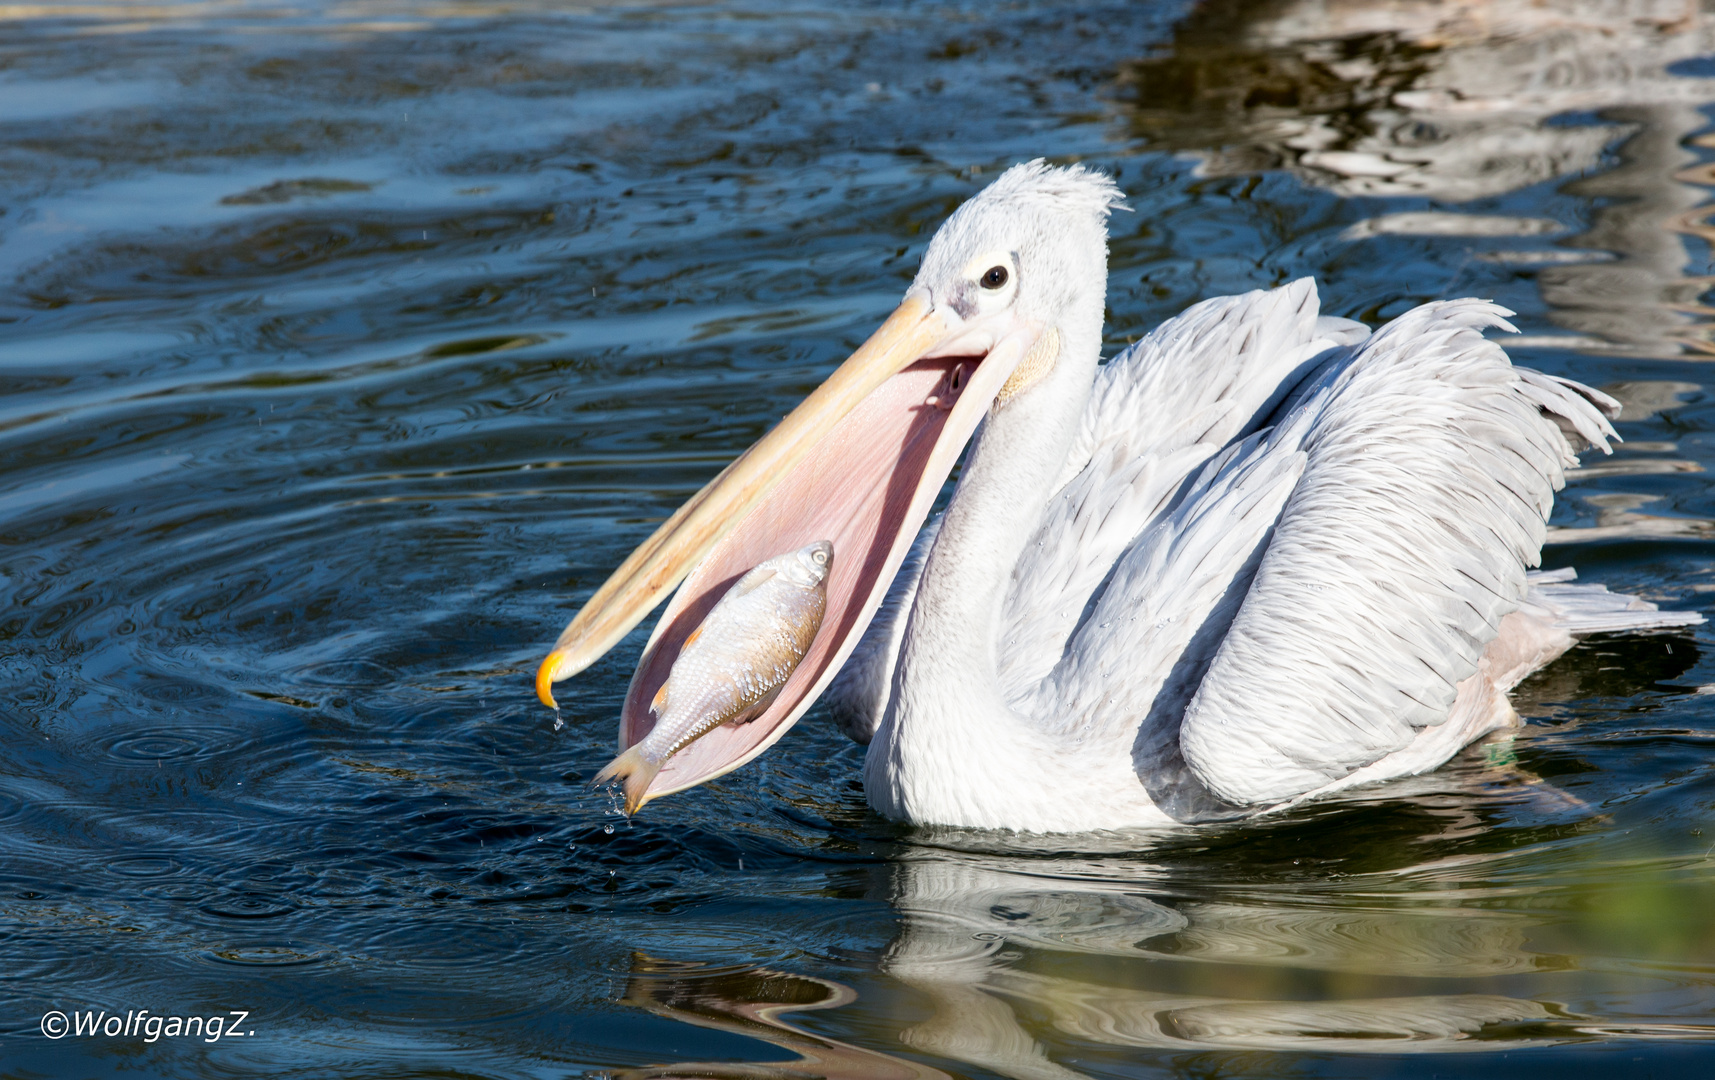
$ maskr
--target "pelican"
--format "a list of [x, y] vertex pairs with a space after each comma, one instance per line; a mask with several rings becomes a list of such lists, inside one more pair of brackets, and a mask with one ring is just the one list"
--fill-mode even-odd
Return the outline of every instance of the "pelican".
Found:
[[[648, 640], [621, 710], [621, 750], [648, 734], [649, 707], [684, 642], [732, 582], [764, 560], [826, 538], [838, 553], [820, 635], [767, 711], [748, 723], [721, 727], [670, 758], [645, 794], [655, 799], [727, 773], [765, 751], [826, 692], [836, 717], [867, 749], [863, 781], [870, 806], [900, 822], [1044, 833], [1145, 828], [1265, 812], [1350, 786], [1430, 770], [1481, 735], [1517, 722], [1506, 691], [1587, 633], [1701, 622], [1558, 574], [1535, 574], [1552, 499], [1585, 444], [1608, 452], [1618, 403], [1590, 387], [1516, 366], [1481, 331], [1509, 329], [1506, 310], [1474, 298], [1425, 304], [1371, 333], [1359, 322], [1322, 316], [1312, 281], [1201, 302], [1101, 366], [1108, 218], [1123, 196], [1104, 174], [1037, 161], [1016, 165], [953, 213], [934, 236], [902, 304], [824, 385], [685, 504], [627, 559], [572, 620], [538, 671], [538, 696], [601, 657], [678, 585]], [[942, 516], [924, 526], [936, 495], [969, 441], [961, 477]]]

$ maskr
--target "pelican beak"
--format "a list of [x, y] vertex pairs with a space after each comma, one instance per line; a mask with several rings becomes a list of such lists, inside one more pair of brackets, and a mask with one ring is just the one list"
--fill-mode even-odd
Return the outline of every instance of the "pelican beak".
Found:
[[914, 290], [863, 345], [792, 413], [693, 496], [625, 560], [564, 629], [537, 673], [537, 692], [544, 705], [555, 706], [551, 685], [586, 669], [629, 633], [684, 576], [768, 494], [776, 480], [797, 465], [822, 437], [882, 383], [921, 356], [954, 329], [922, 290]]
[[767, 748], [814, 702], [861, 636], [959, 453], [1030, 343], [1027, 335], [986, 333], [916, 287], [868, 340], [795, 410], [681, 507], [613, 573], [567, 626], [537, 672], [537, 694], [552, 707], [552, 684], [586, 669], [640, 623], [670, 590], [685, 582], [657, 624], [628, 691], [619, 729], [622, 751], [643, 738], [654, 723], [647, 705], [667, 677], [684, 641], [737, 577], [769, 558], [819, 539], [832, 539], [835, 555], [822, 630], [769, 710], [749, 723], [719, 727], [666, 761], [643, 801], [683, 789], [735, 769]]

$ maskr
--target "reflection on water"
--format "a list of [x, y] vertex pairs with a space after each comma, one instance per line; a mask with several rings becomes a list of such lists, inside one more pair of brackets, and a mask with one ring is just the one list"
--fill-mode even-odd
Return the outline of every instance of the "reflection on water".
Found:
[[[1159, 874], [1140, 873], [1127, 895], [1124, 880], [1082, 881], [1069, 875], [1088, 868], [1047, 859], [1025, 875], [1007, 869], [1007, 860], [943, 855], [902, 862], [893, 895], [904, 923], [883, 968], [932, 1000], [935, 1017], [904, 1032], [908, 1044], [951, 1057], [982, 1048], [966, 1060], [1012, 1077], [1047, 1075], [1046, 1047], [1025, 1033], [1024, 1015], [1044, 1016], [1059, 1035], [1114, 1046], [1257, 1048], [1383, 1052], [1484, 1049], [1484, 1035], [1524, 1046], [1552, 1037], [1542, 1025], [1502, 1033], [1497, 1026], [1555, 1019], [1560, 1011], [1550, 1004], [1493, 993], [1410, 993], [1412, 980], [1496, 981], [1498, 976], [1549, 969], [1556, 960], [1526, 951], [1528, 919], [1464, 908], [1453, 901], [1400, 908], [1378, 894], [1354, 903], [1365, 882], [1350, 882], [1343, 897], [1267, 890], [1243, 900], [1181, 901], [1166, 908], [1142, 894], [1163, 884]], [[1085, 951], [1118, 960], [1102, 972], [1117, 983], [1069, 977], [1045, 963], [1037, 969], [1019, 949]], [[1318, 972], [1335, 983], [1328, 1000], [1269, 1000], [1293, 981], [1270, 977], [1272, 967]], [[1255, 972], [1247, 980], [1232, 977], [1245, 967]]]
[[1472, 257], [1506, 266], [1532, 266], [1554, 323], [1572, 333], [1564, 343], [1652, 357], [1715, 352], [1701, 296], [1710, 284], [1685, 237], [1710, 238], [1700, 212], [1711, 175], [1685, 143], [1708, 126], [1702, 108], [1715, 97], [1715, 24], [1688, 0], [1558, 0], [1528, 4], [1468, 2], [1377, 4], [1361, 1], [1250, 3], [1204, 3], [1178, 27], [1172, 51], [1122, 66], [1119, 79], [1133, 132], [1148, 143], [1192, 152], [1206, 176], [1247, 175], [1278, 168], [1343, 195], [1505, 205], [1506, 197], [1546, 182], [1564, 181], [1561, 192], [1597, 202], [1582, 221], [1442, 212], [1392, 213], [1351, 226], [1347, 238], [1380, 235], [1530, 239], [1530, 245], [1487, 245]]
[[[1244, 882], [1188, 881], [1169, 837], [1159, 863], [1123, 856], [992, 853], [919, 846], [900, 853], [884, 883], [900, 924], [878, 967], [911, 995], [899, 1043], [918, 1054], [1024, 1080], [1091, 1075], [1065, 1063], [1133, 1050], [1259, 1050], [1354, 1054], [1430, 1054], [1589, 1045], [1600, 1040], [1715, 1040], [1703, 1009], [1715, 967], [1707, 926], [1701, 928], [1698, 963], [1680, 953], [1651, 972], [1647, 964], [1628, 970], [1552, 950], [1581, 936], [1580, 955], [1624, 918], [1681, 920], [1715, 900], [1706, 860], [1663, 859], [1641, 869], [1627, 891], [1636, 905], [1591, 918], [1600, 904], [1583, 908], [1604, 887], [1592, 880], [1539, 889], [1513, 876], [1523, 862], [1509, 852], [1370, 873], [1326, 876], [1265, 871]], [[780, 1021], [784, 1013], [842, 1005], [863, 1009], [849, 988], [765, 969], [708, 973], [638, 957], [627, 999], [655, 1013], [758, 1038], [801, 1055], [798, 1062], [752, 1066], [681, 1065], [647, 1075], [778, 1075], [781, 1068], [835, 1077], [901, 1075], [915, 1068], [909, 1060], [830, 1045]], [[1604, 1014], [1614, 986], [1655, 980], [1660, 995], [1677, 983], [1685, 1014], [1663, 1001], [1664, 1021]], [[1467, 764], [1453, 783], [1480, 783], [1484, 770]]]
[[809, 1034], [787, 1022], [785, 1017], [794, 1013], [835, 1008], [855, 1001], [854, 991], [831, 981], [764, 969], [710, 970], [703, 964], [662, 962], [639, 953], [634, 958], [624, 1002], [660, 1016], [697, 1026], [754, 1038], [797, 1054], [796, 1060], [750, 1067], [708, 1062], [685, 1063], [625, 1071], [627, 1077], [812, 1076], [835, 1080], [948, 1080], [946, 1073], [896, 1057]]
[[[1377, 321], [1424, 300], [1475, 293], [1518, 310], [1520, 360], [1605, 387], [1626, 403], [1620, 451], [1568, 476], [1545, 562], [1680, 607], [1715, 593], [1715, 401], [1706, 396], [1715, 19], [1678, 0], [1061, 2], [605, 4], [433, 0], [98, 2], [0, 3], [0, 891], [0, 1024], [7, 1074], [699, 1075], [793, 1077], [1571, 1074], [1707, 1073], [1715, 974], [1715, 666], [1686, 634], [1589, 641], [1519, 689], [1524, 727], [1433, 773], [1248, 824], [1157, 835], [1034, 839], [898, 830], [864, 810], [859, 751], [814, 716], [747, 769], [621, 822], [583, 784], [604, 761], [640, 634], [570, 689], [563, 731], [532, 702], [532, 665], [576, 604], [658, 521], [790, 407], [893, 305], [935, 224], [1002, 166], [1038, 154], [1112, 169], [1132, 202], [1112, 241], [1111, 347], [1194, 301], [1314, 273], [1330, 312]], [[44, 1040], [35, 1024], [45, 1009], [253, 1009], [260, 1037], [197, 1047]]]
[[[1642, 861], [1617, 889], [1598, 866], [1550, 877], [1517, 852], [1599, 833], [1606, 815], [1522, 768], [1512, 739], [1473, 749], [1441, 773], [1385, 788], [1394, 819], [1369, 819], [1389, 836], [1381, 846], [1325, 805], [1326, 832], [1309, 823], [1241, 832], [1246, 860], [1209, 858], [1235, 836], [1111, 837], [1112, 850], [1149, 849], [1154, 857], [1044, 854], [1035, 857], [924, 847], [898, 859], [889, 886], [902, 923], [882, 968], [929, 999], [934, 1016], [902, 1033], [907, 1044], [1017, 1078], [1075, 1074], [1055, 1063], [1069, 1046], [1256, 1049], [1379, 1054], [1475, 1051], [1584, 1043], [1617, 1030], [1637, 1039], [1715, 1039], [1715, 1026], [1607, 1014], [1609, 979], [1625, 968], [1630, 979], [1660, 978], [1657, 994], [1676, 994], [1692, 1013], [1704, 1007], [1715, 968], [1715, 937], [1694, 911], [1715, 900], [1707, 851]], [[1649, 937], [1663, 967], [1598, 960], [1615, 923], [1633, 921], [1633, 942]], [[1105, 957], [1105, 962], [1067, 963], [1065, 953]]]

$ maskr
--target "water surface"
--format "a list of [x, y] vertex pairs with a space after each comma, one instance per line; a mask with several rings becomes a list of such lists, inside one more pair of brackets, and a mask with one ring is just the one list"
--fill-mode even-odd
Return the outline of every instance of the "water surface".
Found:
[[[0, 982], [0, 1071], [9, 1076], [328, 1074], [970, 1077], [1681, 1075], [1709, 1068], [1715, 988], [1715, 676], [1703, 632], [1588, 641], [1521, 689], [1519, 734], [1470, 749], [1441, 771], [1257, 823], [1164, 837], [1038, 841], [901, 829], [866, 811], [858, 750], [815, 711], [758, 763], [625, 821], [585, 781], [605, 761], [641, 631], [564, 692], [564, 729], [532, 697], [533, 667], [577, 605], [660, 519], [797, 402], [896, 302], [937, 222], [1007, 164], [1037, 155], [1109, 169], [1131, 198], [1115, 226], [1108, 343], [1115, 349], [1196, 299], [1316, 275], [1327, 311], [1377, 323], [1431, 298], [1485, 295], [1519, 311], [1516, 359], [1605, 387], [1628, 402], [1620, 453], [1571, 476], [1544, 561], [1693, 610], [1715, 589], [1708, 185], [1715, 180], [1715, 22], [1680, 3], [1398, 6], [1349, 3], [686, 4], [119, 2], [0, 5]], [[249, 1013], [238, 1037], [42, 1036], [44, 1012]]]

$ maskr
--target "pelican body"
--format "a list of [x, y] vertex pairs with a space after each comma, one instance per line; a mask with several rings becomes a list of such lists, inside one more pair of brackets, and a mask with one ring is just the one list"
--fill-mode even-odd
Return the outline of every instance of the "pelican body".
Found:
[[835, 553], [829, 541], [816, 541], [794, 552], [766, 560], [740, 578], [722, 597], [682, 646], [667, 678], [650, 705], [657, 719], [649, 734], [616, 758], [596, 776], [595, 782], [623, 781], [627, 814], [635, 813], [646, 800], [648, 786], [666, 759], [722, 724], [741, 723], [767, 707], [802, 660], [822, 623], [826, 604], [825, 582]]
[[[872, 807], [902, 822], [1049, 833], [1149, 827], [1260, 813], [1354, 785], [1430, 770], [1481, 735], [1516, 722], [1506, 691], [1584, 634], [1702, 622], [1554, 574], [1535, 574], [1553, 495], [1585, 445], [1608, 451], [1618, 404], [1592, 388], [1513, 365], [1484, 329], [1511, 330], [1505, 309], [1471, 298], [1426, 304], [1377, 329], [1322, 314], [1312, 281], [1201, 302], [1101, 366], [1108, 218], [1122, 194], [1105, 175], [1033, 162], [1013, 167], [954, 213], [931, 240], [912, 288], [880, 329], [805, 402], [694, 497], [630, 557], [570, 623], [538, 672], [538, 695], [595, 661], [678, 585], [644, 650], [620, 720], [622, 749], [648, 734], [647, 705], [723, 583], [764, 557], [822, 535], [842, 553], [828, 580], [825, 625], [779, 693], [753, 723], [718, 728], [667, 761], [648, 787], [651, 798], [717, 777], [764, 752], [819, 698], [867, 751], [863, 784]], [[942, 517], [925, 524], [938, 489], [969, 442], [960, 481]]]

